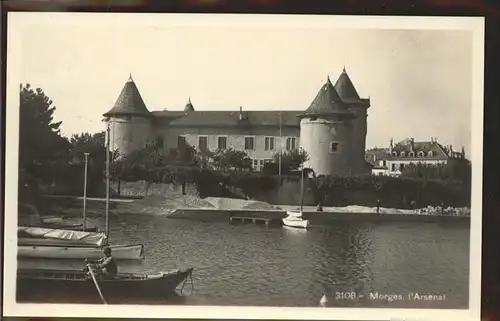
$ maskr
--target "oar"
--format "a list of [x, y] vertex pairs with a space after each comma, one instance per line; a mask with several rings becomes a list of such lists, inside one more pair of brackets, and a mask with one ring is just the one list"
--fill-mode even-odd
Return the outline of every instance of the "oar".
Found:
[[96, 279], [93, 271], [89, 264], [87, 264], [88, 269], [98, 292], [100, 296], [100, 297], [104, 304], [108, 304], [103, 296], [99, 286]]

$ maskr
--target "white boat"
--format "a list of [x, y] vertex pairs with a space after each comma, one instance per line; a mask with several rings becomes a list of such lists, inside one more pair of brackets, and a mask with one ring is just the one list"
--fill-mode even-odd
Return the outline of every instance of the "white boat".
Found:
[[287, 217], [283, 218], [282, 221], [284, 226], [296, 228], [308, 228], [310, 224], [309, 225], [309, 220], [304, 220], [302, 217], [303, 211], [303, 202], [304, 180], [304, 170], [302, 167], [301, 174], [301, 179], [300, 202], [300, 206], [299, 210], [292, 210], [286, 211]]
[[[57, 259], [85, 259], [96, 260], [102, 258], [103, 254], [102, 248], [86, 246], [65, 246], [57, 245], [53, 246], [47, 245], [18, 245], [18, 256], [23, 257]], [[143, 244], [133, 244], [131, 245], [110, 245], [109, 247], [112, 251], [112, 255], [115, 259], [122, 260], [141, 259], [143, 256]]]
[[[106, 243], [106, 235], [103, 233], [87, 232], [29, 227], [18, 227], [18, 243], [18, 257], [42, 258], [65, 259], [100, 259], [103, 255], [103, 247]], [[137, 260], [143, 258], [144, 246], [141, 244], [124, 244], [122, 245], [108, 245], [112, 250], [113, 257], [117, 259]]]
[[297, 228], [308, 228], [310, 224], [309, 225], [309, 220], [305, 220], [301, 218], [297, 217], [292, 217], [288, 216], [288, 217], [282, 219], [282, 221], [285, 226]]
[[297, 217], [301, 218], [302, 216], [302, 211], [298, 210], [288, 210], [290, 211], [286, 211], [286, 214], [290, 217]]

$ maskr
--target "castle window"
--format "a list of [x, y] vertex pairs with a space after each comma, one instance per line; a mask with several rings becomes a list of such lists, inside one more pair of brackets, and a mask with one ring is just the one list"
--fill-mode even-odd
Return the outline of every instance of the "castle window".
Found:
[[296, 138], [294, 137], [289, 137], [288, 139], [287, 137], [286, 144], [286, 150], [295, 150], [296, 148]]
[[406, 155], [404, 151], [400, 153], [400, 157], [405, 157]]
[[423, 151], [419, 151], [421, 152], [418, 152], [418, 157], [423, 157], [424, 156], [424, 152]]
[[254, 150], [255, 148], [255, 137], [245, 137], [245, 150]]
[[428, 156], [433, 156], [433, 152], [431, 151], [429, 151], [428, 154]]
[[413, 151], [409, 153], [410, 158], [411, 157], [415, 157], [415, 153]]
[[226, 149], [227, 147], [227, 137], [225, 136], [219, 136], [218, 139], [218, 149]]
[[339, 143], [337, 142], [330, 142], [330, 147], [329, 151], [330, 153], [334, 153], [338, 152], [339, 147]]
[[159, 149], [164, 148], [164, 138], [160, 136], [157, 136], [155, 140], [155, 147]]
[[177, 146], [179, 149], [187, 147], [186, 137], [184, 136], [178, 136], [177, 145]]
[[198, 139], [198, 146], [200, 151], [204, 151], [208, 150], [208, 137], [206, 136], [199, 136]]
[[391, 170], [392, 172], [396, 171], [396, 164], [392, 163], [394, 164], [391, 164]]
[[397, 152], [393, 152], [392, 154], [393, 156], [397, 156]]
[[275, 138], [273, 137], [265, 137], [265, 151], [274, 150], [275, 146]]

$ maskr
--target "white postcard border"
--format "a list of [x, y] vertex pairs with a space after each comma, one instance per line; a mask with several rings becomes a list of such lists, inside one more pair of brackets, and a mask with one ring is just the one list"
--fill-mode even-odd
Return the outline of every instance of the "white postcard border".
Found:
[[[223, 318], [264, 319], [371, 320], [375, 319], [454, 320], [479, 320], [480, 312], [482, 196], [483, 130], [484, 17], [409, 17], [369, 16], [259, 15], [240, 14], [236, 15], [172, 14], [74, 13], [8, 13], [7, 65], [6, 152], [4, 268], [4, 314], [10, 316], [109, 317], [140, 318]], [[302, 28], [389, 29], [466, 30], [473, 31], [473, 93], [471, 105], [473, 109], [471, 123], [472, 145], [471, 149], [472, 175], [472, 189], [470, 255], [469, 310], [459, 310], [324, 308], [238, 307], [192, 306], [140, 306], [126, 305], [114, 306], [71, 304], [18, 304], [15, 300], [15, 289], [17, 262], [17, 239], [16, 234], [17, 216], [18, 149], [19, 133], [19, 85], [22, 81], [18, 76], [21, 66], [20, 55], [15, 54], [22, 51], [22, 39], [19, 33], [25, 25], [56, 23], [82, 23], [79, 17], [92, 15], [96, 25], [108, 23], [130, 25], [133, 18], [135, 23], [156, 26], [158, 22], [174, 25], [245, 26], [262, 27]]]

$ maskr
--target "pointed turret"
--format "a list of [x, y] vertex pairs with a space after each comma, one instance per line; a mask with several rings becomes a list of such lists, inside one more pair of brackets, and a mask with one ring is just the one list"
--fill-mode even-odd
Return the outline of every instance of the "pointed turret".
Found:
[[150, 113], [145, 104], [135, 83], [132, 78], [132, 75], [130, 75], [112, 109], [103, 115], [106, 117], [117, 116], [121, 115], [138, 116], [150, 116]]
[[334, 87], [336, 90], [341, 99], [345, 102], [359, 101], [360, 97], [357, 92], [353, 84], [344, 67], [344, 68], [336, 83]]
[[305, 111], [306, 114], [320, 114], [341, 113], [345, 113], [347, 112], [346, 108], [334, 87], [329, 77], [328, 77], [326, 82], [319, 91], [309, 107]]
[[184, 109], [184, 111], [189, 112], [193, 112], [195, 111], [194, 107], [191, 102], [190, 98], [189, 98], [187, 103]]

